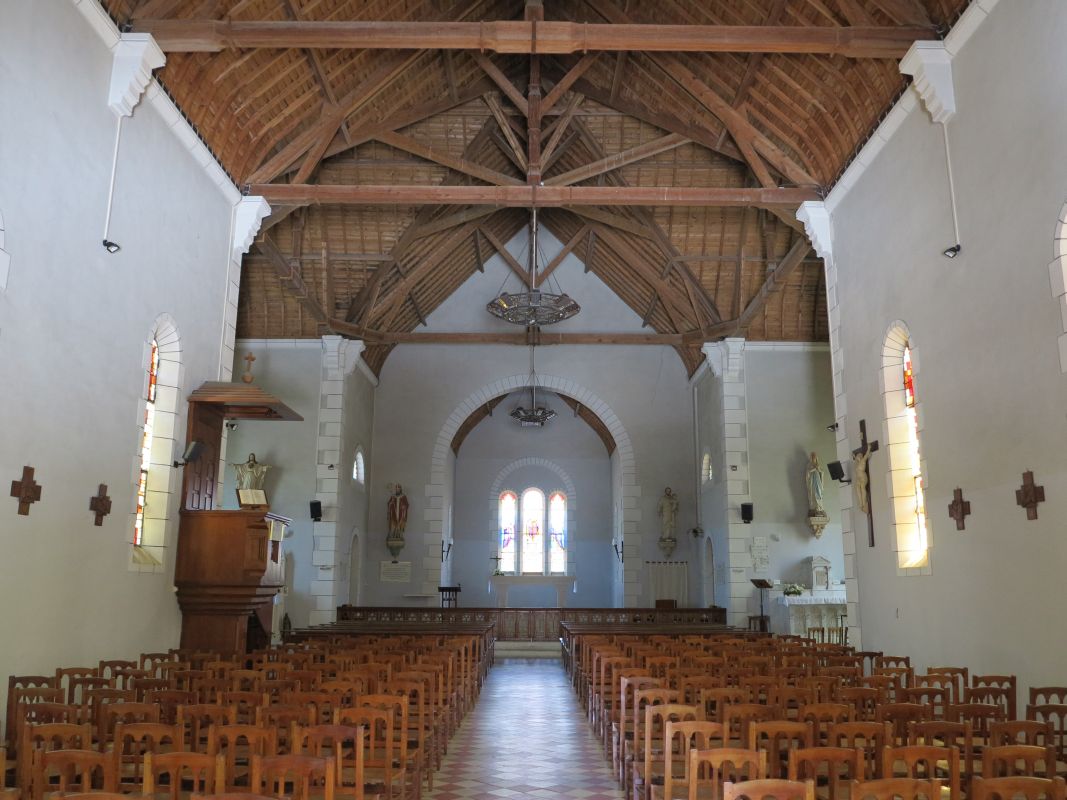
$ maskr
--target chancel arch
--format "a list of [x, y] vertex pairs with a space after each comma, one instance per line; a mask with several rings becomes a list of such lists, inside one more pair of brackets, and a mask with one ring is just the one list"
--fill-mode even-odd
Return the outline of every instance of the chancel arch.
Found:
[[[626, 429], [609, 404], [592, 391], [573, 380], [550, 374], [538, 374], [538, 387], [568, 397], [595, 415], [614, 441], [615, 447], [610, 453], [612, 507], [621, 509], [611, 522], [611, 539], [624, 542], [626, 552], [636, 554], [642, 552], [636, 499], [641, 495], [631, 438]], [[452, 505], [454, 489], [448, 473], [457, 456], [452, 443], [467, 421], [492, 401], [529, 386], [529, 374], [519, 374], [506, 377], [480, 388], [458, 404], [442, 425], [431, 458], [430, 481], [425, 488], [428, 504], [425, 522], [430, 535], [427, 541], [427, 551], [440, 548], [443, 526], [439, 509]], [[637, 606], [641, 595], [641, 570], [637, 568], [636, 556], [632, 566], [624, 572], [622, 563], [617, 560], [612, 561], [612, 582], [614, 599], [617, 605]]]

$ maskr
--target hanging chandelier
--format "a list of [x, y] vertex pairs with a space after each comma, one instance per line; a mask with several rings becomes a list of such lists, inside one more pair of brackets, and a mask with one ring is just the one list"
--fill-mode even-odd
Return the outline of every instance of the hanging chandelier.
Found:
[[537, 258], [538, 254], [537, 239], [538, 234], [537, 209], [531, 209], [531, 219], [528, 262], [527, 290], [511, 293], [502, 291], [495, 299], [487, 304], [486, 308], [491, 314], [510, 323], [527, 327], [551, 325], [573, 317], [580, 311], [580, 305], [564, 292], [546, 292], [537, 287]]
[[543, 405], [539, 406], [536, 398], [537, 380], [535, 367], [534, 346], [530, 345], [530, 364], [531, 364], [529, 381], [531, 397], [531, 405], [528, 409], [521, 404], [510, 412], [510, 416], [518, 422], [521, 427], [542, 427], [553, 418], [557, 416], [557, 412]]

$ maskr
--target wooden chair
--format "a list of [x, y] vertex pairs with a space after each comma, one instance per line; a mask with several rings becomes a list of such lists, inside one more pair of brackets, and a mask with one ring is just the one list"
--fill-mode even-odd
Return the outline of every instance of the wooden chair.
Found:
[[862, 752], [867, 780], [881, 778], [882, 753], [885, 747], [890, 746], [892, 738], [891, 728], [888, 723], [870, 722], [848, 722], [832, 725], [829, 732], [829, 746], [858, 749]]
[[755, 722], [776, 720], [781, 718], [781, 711], [778, 707], [754, 703], [728, 704], [723, 710], [721, 722], [727, 727], [731, 741], [740, 746], [748, 745], [749, 737], [748, 731], [751, 724]]
[[[1040, 705], [1030, 704], [1027, 709], [1027, 719], [1049, 723], [1053, 729], [1055, 746], [1058, 760], [1063, 761], [1067, 760], [1067, 704], [1044, 704]], [[1053, 692], [1052, 688], [1046, 687], [1040, 691], [1047, 692]], [[1034, 695], [1034, 689], [1030, 693]]]
[[990, 728], [988, 745], [993, 747], [1014, 744], [1021, 744], [1044, 747], [1052, 747], [1055, 751], [1055, 738], [1053, 728], [1049, 722], [1040, 722], [1033, 720], [1012, 720], [1014, 721], [998, 722], [991, 724]]
[[148, 723], [160, 723], [160, 710], [157, 705], [148, 703], [126, 702], [124, 703], [108, 703], [100, 707], [99, 724], [97, 731], [98, 738], [101, 743], [110, 743], [117, 724]]
[[74, 791], [89, 792], [96, 791], [117, 792], [117, 783], [113, 759], [110, 754], [89, 750], [70, 749], [49, 751], [37, 750], [32, 755], [33, 772], [31, 800], [42, 800], [47, 796]]
[[664, 742], [664, 755], [665, 761], [663, 785], [653, 783], [651, 787], [652, 800], [683, 800], [689, 796], [689, 751], [694, 750], [707, 750], [717, 746], [721, 748], [726, 746], [726, 728], [720, 723], [703, 720], [680, 721], [668, 720], [665, 727]]
[[976, 778], [972, 782], [971, 790], [968, 800], [1065, 800], [1067, 796], [1067, 786], [1062, 778], [1016, 777], [990, 778]]
[[931, 781], [947, 782], [950, 800], [962, 800], [962, 775], [959, 749], [952, 747], [941, 747], [929, 745], [908, 745], [897, 747], [887, 747], [883, 752], [883, 764], [882, 773], [884, 779], [906, 778]]
[[985, 747], [982, 753], [982, 778], [995, 778], [1019, 776], [1050, 778], [1056, 777], [1056, 758], [1054, 748], [1050, 746], [1016, 745]]
[[864, 781], [857, 781], [852, 784], [850, 792], [850, 800], [917, 800], [921, 798], [925, 800], [938, 800], [941, 792], [940, 782], [935, 780], [920, 780], [908, 778], [885, 778], [880, 780]]
[[991, 725], [1000, 722], [1006, 721], [1006, 707], [998, 704], [966, 703], [965, 704], [953, 705], [948, 706], [946, 710], [946, 718], [951, 721], [958, 722], [970, 722], [976, 741], [983, 746], [988, 739]]
[[394, 755], [396, 744], [394, 738], [394, 715], [390, 709], [364, 706], [342, 709], [339, 714], [339, 725], [359, 726], [364, 729], [366, 744], [364, 762], [364, 793], [384, 795], [385, 800], [395, 797], [403, 797], [405, 772]]
[[1054, 686], [1046, 686], [1042, 687], [1031, 687], [1029, 691], [1029, 696], [1028, 705], [1060, 705], [1067, 704], [1067, 686], [1060, 687]]
[[[88, 677], [99, 678], [96, 667], [69, 667], [65, 668], [57, 668], [52, 686], [61, 689], [64, 694], [63, 699], [58, 701], [73, 704], [77, 703], [72, 687], [72, 681], [77, 678]], [[101, 679], [101, 687], [110, 685], [106, 679]]]
[[176, 725], [166, 725], [159, 723], [120, 723], [115, 726], [112, 751], [114, 760], [119, 789], [138, 794], [144, 790], [144, 777], [143, 773], [144, 757], [146, 753], [160, 754], [183, 751], [183, 738], [180, 728]]
[[749, 800], [765, 800], [770, 797], [776, 800], [814, 800], [814, 785], [812, 781], [795, 781], [767, 779], [746, 781], [739, 783], [728, 782], [724, 783], [722, 794], [722, 800], [741, 800], [745, 798]]
[[798, 720], [812, 724], [813, 738], [812, 746], [824, 746], [830, 744], [829, 732], [833, 725], [853, 721], [853, 707], [843, 703], [815, 703], [802, 707], [798, 713]]
[[335, 763], [335, 792], [361, 800], [365, 797], [365, 762], [366, 734], [363, 726], [327, 725], [317, 725], [294, 729], [293, 736], [294, 749], [300, 754], [333, 759]]
[[844, 686], [839, 689], [835, 698], [836, 702], [851, 706], [853, 710], [851, 719], [859, 721], [874, 721], [877, 707], [882, 700], [880, 691], [872, 687], [858, 686]]
[[933, 676], [917, 676], [916, 680], [931, 681], [945, 685], [935, 685], [931, 683], [924, 683], [916, 686], [899, 688], [896, 692], [897, 703], [903, 705], [917, 705], [929, 707], [929, 719], [947, 719], [946, 710], [952, 703], [953, 690], [950, 677], [942, 675]]
[[612, 750], [613, 770], [618, 777], [620, 783], [625, 783], [627, 779], [625, 772], [626, 767], [624, 755], [627, 743], [632, 745], [634, 733], [634, 714], [636, 710], [634, 703], [634, 696], [637, 691], [647, 688], [660, 688], [659, 680], [646, 675], [634, 675], [630, 673], [625, 673], [620, 676], [619, 716], [614, 731]]
[[748, 738], [747, 745], [749, 749], [767, 752], [767, 772], [765, 777], [774, 778], [785, 778], [788, 771], [788, 755], [791, 750], [813, 748], [815, 744], [812, 723], [805, 721], [794, 721], [772, 720], [751, 723], [748, 728]]
[[915, 703], [891, 703], [880, 706], [876, 712], [876, 722], [890, 723], [892, 739], [891, 746], [902, 746], [908, 744], [909, 726], [913, 723], [933, 720], [932, 707]]
[[145, 753], [144, 758], [144, 796], [166, 797], [170, 800], [178, 800], [188, 791], [199, 793], [217, 793], [222, 791], [225, 783], [224, 774], [225, 766], [221, 756], [212, 756], [205, 753], [175, 751], [164, 753]]
[[27, 675], [23, 676], [9, 676], [8, 681], [4, 732], [8, 739], [7, 744], [12, 748], [18, 747], [14, 735], [17, 730], [16, 717], [17, 704], [15, 699], [16, 689], [34, 687], [55, 688], [55, 676]]
[[728, 705], [734, 705], [746, 702], [745, 692], [738, 687], [719, 687], [721, 688], [704, 689], [700, 691], [700, 702], [704, 709], [706, 719], [719, 722], [724, 722], [723, 712]]
[[177, 724], [178, 706], [196, 704], [197, 696], [195, 692], [170, 689], [166, 690], [152, 690], [146, 691], [142, 702], [156, 704], [160, 709], [160, 722], [164, 724]]
[[313, 711], [303, 706], [285, 705], [266, 705], [258, 708], [256, 712], [256, 727], [271, 728], [274, 732], [276, 741], [277, 755], [291, 752], [291, 732], [294, 724], [303, 726], [312, 724], [313, 718]]
[[208, 732], [208, 743], [206, 752], [212, 756], [220, 756], [223, 760], [223, 791], [230, 792], [251, 791], [251, 760], [253, 756], [272, 756], [277, 754], [277, 731], [272, 727], [263, 727], [247, 724], [233, 724], [231, 725], [210, 725]]
[[651, 800], [651, 785], [657, 781], [662, 782], [664, 773], [666, 756], [666, 724], [670, 721], [682, 722], [699, 720], [702, 715], [702, 708], [697, 705], [690, 706], [676, 703], [646, 705], [644, 723], [642, 727], [643, 732], [642, 759], [634, 758], [632, 783], [634, 800]]
[[[792, 781], [809, 780], [813, 782], [818, 800], [847, 800], [847, 790], [852, 781], [863, 780], [865, 773], [864, 754], [862, 749], [844, 747], [822, 746], [791, 750], [789, 753], [787, 779]], [[820, 795], [819, 786], [824, 783], [827, 790], [825, 795]]]
[[[396, 734], [394, 756], [399, 769], [406, 779], [410, 778], [410, 783], [416, 800], [421, 796], [423, 754], [418, 749], [418, 742], [409, 739], [409, 709], [406, 697], [381, 693], [361, 696], [356, 701], [357, 707], [371, 707], [384, 709], [393, 714], [393, 729]], [[385, 681], [380, 688], [385, 688], [392, 681]]]
[[964, 667], [949, 667], [929, 667], [927, 670], [927, 676], [943, 675], [951, 679], [952, 697], [951, 702], [957, 704], [964, 702], [964, 695], [970, 681], [970, 673], [968, 668]]
[[34, 752], [57, 750], [94, 750], [91, 726], [87, 724], [65, 723], [42, 723], [23, 725], [17, 756], [16, 771], [16, 785], [27, 799], [32, 796], [31, 780], [33, 768], [32, 757]]
[[182, 732], [184, 741], [184, 749], [190, 752], [207, 753], [208, 739], [209, 730], [212, 725], [229, 725], [236, 724], [236, 711], [235, 707], [204, 703], [198, 704], [178, 706], [176, 723]]
[[310, 800], [314, 797], [324, 800], [334, 800], [336, 781], [334, 759], [300, 755], [283, 755], [268, 757], [254, 756], [252, 760], [252, 780], [255, 793], [289, 798], [293, 800]]
[[632, 740], [624, 742], [623, 765], [625, 772], [623, 785], [625, 794], [629, 795], [633, 788], [633, 778], [635, 765], [643, 761], [645, 736], [644, 731], [647, 707], [651, 705], [658, 705], [676, 702], [678, 695], [676, 690], [657, 687], [636, 690], [634, 694], [633, 708], [634, 734]]
[[726, 780], [739, 781], [761, 780], [766, 778], [766, 752], [737, 748], [724, 747], [705, 750], [692, 749], [688, 753], [688, 789], [687, 800], [720, 800]]

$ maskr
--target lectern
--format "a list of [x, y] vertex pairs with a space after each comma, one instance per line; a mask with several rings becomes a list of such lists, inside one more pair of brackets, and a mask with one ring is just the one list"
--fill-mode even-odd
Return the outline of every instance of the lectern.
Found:
[[187, 442], [201, 442], [199, 458], [185, 465], [175, 570], [177, 598], [182, 614], [181, 647], [232, 655], [269, 644], [273, 596], [284, 586], [280, 544], [292, 520], [270, 512], [269, 508], [230, 510], [216, 509], [216, 489], [224, 420], [302, 420], [300, 416], [275, 397], [252, 385], [235, 383], [206, 383], [190, 395]]
[[765, 614], [764, 605], [765, 591], [774, 586], [768, 579], [750, 579], [753, 586], [760, 590], [760, 614], [758, 618], [758, 631], [765, 633], [769, 631], [769, 617]]

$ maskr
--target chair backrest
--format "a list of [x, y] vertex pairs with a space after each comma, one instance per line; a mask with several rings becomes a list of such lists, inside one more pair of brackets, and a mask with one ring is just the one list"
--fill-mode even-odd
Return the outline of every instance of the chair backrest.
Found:
[[881, 701], [881, 692], [874, 687], [860, 686], [844, 686], [839, 688], [836, 698], [837, 702], [851, 706], [853, 710], [852, 719], [860, 721], [874, 721], [877, 707]]
[[1058, 758], [1062, 760], [1067, 756], [1067, 703], [1063, 704], [1046, 704], [1038, 705], [1032, 704], [1027, 706], [1027, 718], [1031, 720], [1044, 721], [1050, 723], [1053, 729]]
[[827, 703], [816, 703], [804, 706], [798, 711], [797, 719], [811, 724], [814, 738], [811, 746], [828, 745], [830, 728], [836, 724], [852, 721], [853, 717], [853, 707], [844, 703]]
[[923, 780], [908, 778], [884, 778], [878, 780], [853, 782], [850, 791], [850, 800], [920, 800], [939, 800], [941, 787], [939, 780]]
[[891, 727], [892, 745], [899, 746], [907, 744], [908, 739], [909, 727], [912, 723], [932, 720], [932, 710], [931, 706], [915, 703], [891, 703], [880, 706], [876, 712], [876, 721], [889, 723]]
[[1053, 729], [1049, 721], [1023, 720], [1011, 720], [1011, 721], [991, 723], [990, 728], [988, 745], [997, 746], [1012, 744], [1024, 744], [1043, 747], [1055, 747], [1055, 738]]
[[823, 746], [790, 750], [788, 756], [787, 779], [792, 781], [803, 780], [815, 780], [815, 793], [819, 795], [819, 782], [825, 780], [827, 792], [823, 800], [838, 800], [842, 788], [850, 785], [850, 781], [863, 780], [865, 775], [864, 753], [862, 749], [845, 747]]
[[748, 726], [748, 736], [747, 745], [749, 749], [766, 751], [768, 755], [768, 773], [766, 777], [777, 778], [785, 778], [787, 773], [787, 753], [795, 749], [810, 748], [815, 746], [812, 724], [808, 722], [782, 720], [755, 721]]
[[252, 790], [249, 774], [237, 770], [238, 759], [245, 760], [253, 755], [264, 756], [272, 756], [277, 754], [277, 731], [273, 727], [239, 723], [227, 725], [210, 725], [208, 732], [208, 743], [206, 752], [213, 756], [220, 756], [223, 761], [223, 791]]
[[291, 798], [291, 800], [309, 800], [313, 796], [328, 800], [333, 800], [335, 795], [336, 779], [334, 759], [292, 754], [270, 757], [252, 756], [252, 777], [253, 791], [260, 794]]
[[16, 766], [16, 785], [21, 788], [26, 798], [31, 796], [32, 754], [38, 750], [93, 750], [93, 737], [90, 724], [60, 723], [27, 724], [22, 727], [21, 736], [17, 751]]
[[982, 752], [982, 778], [994, 778], [1020, 776], [1051, 778], [1056, 776], [1056, 755], [1053, 747], [1029, 745], [1012, 744], [1008, 745], [985, 747]]
[[364, 796], [364, 788], [366, 733], [363, 726], [340, 725], [317, 725], [300, 728], [294, 728], [293, 739], [294, 750], [299, 754], [333, 759], [335, 763], [336, 790], [343, 794], [354, 795], [358, 800]]
[[797, 781], [766, 779], [746, 781], [740, 783], [728, 782], [724, 783], [722, 795], [722, 800], [765, 800], [769, 798], [776, 800], [814, 800], [814, 781]]
[[236, 724], [236, 709], [232, 706], [226, 706], [202, 703], [178, 706], [176, 723], [183, 732], [185, 743], [185, 749], [191, 752], [206, 752], [209, 730], [212, 725], [223, 725]]
[[203, 793], [215, 793], [223, 790], [225, 765], [221, 756], [213, 756], [205, 753], [175, 751], [164, 753], [155, 753], [149, 752], [144, 755], [144, 795], [158, 795], [165, 793], [169, 800], [178, 800], [182, 795], [185, 785], [191, 785], [194, 792]]
[[156, 704], [150, 703], [125, 702], [123, 703], [108, 703], [100, 708], [100, 721], [98, 729], [98, 737], [101, 742], [110, 742], [116, 725], [122, 723], [160, 723], [160, 708]]
[[1065, 800], [1067, 796], [1067, 786], [1062, 778], [1017, 777], [985, 778], [974, 777], [971, 782], [968, 800]]
[[829, 746], [859, 748], [863, 754], [866, 775], [869, 780], [881, 777], [882, 752], [885, 747], [890, 745], [892, 736], [889, 724], [877, 722], [848, 722], [832, 725], [829, 734]]
[[117, 784], [114, 760], [112, 754], [80, 749], [62, 749], [49, 751], [39, 750], [33, 751], [32, 799], [42, 800], [46, 793], [75, 791], [90, 792], [98, 789], [109, 792], [117, 792]]
[[906, 778], [925, 780], [940, 780], [939, 775], [946, 773], [951, 800], [961, 800], [961, 791], [962, 777], [959, 748], [928, 745], [908, 745], [896, 747], [888, 747], [883, 750], [883, 779]]
[[1067, 704], [1067, 686], [1046, 686], [1042, 687], [1031, 687], [1029, 691], [1029, 696], [1028, 705], [1058, 705]]
[[689, 751], [687, 773], [688, 779], [688, 800], [718, 800], [725, 780], [755, 780], [765, 778], [767, 773], [767, 752], [740, 748], [720, 747], [705, 750], [693, 749]]

